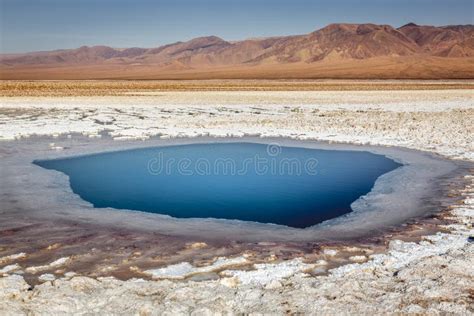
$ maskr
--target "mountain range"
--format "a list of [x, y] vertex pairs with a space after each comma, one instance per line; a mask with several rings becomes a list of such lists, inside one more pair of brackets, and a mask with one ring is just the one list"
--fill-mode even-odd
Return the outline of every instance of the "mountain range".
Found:
[[198, 79], [227, 78], [424, 78], [474, 78], [474, 25], [422, 26], [410, 23], [398, 28], [387, 25], [365, 24], [332, 24], [308, 34], [232, 41], [227, 41], [215, 36], [201, 37], [184, 42], [178, 42], [154, 48], [114, 48], [106, 46], [85, 46], [75, 49], [19, 54], [0, 54], [0, 78], [5, 79]]

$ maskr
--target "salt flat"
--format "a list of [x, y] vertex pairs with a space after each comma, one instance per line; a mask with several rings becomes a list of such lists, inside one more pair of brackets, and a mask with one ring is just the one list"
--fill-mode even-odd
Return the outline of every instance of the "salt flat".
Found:
[[116, 139], [144, 139], [157, 135], [163, 137], [230, 136], [256, 135], [261, 136], [280, 136], [301, 139], [310, 139], [403, 146], [411, 148], [438, 152], [449, 157], [472, 158], [474, 147], [472, 137], [474, 131], [473, 116], [473, 90], [431, 90], [427, 91], [357, 91], [347, 92], [321, 91], [259, 92], [255, 91], [235, 92], [161, 92], [156, 95], [143, 97], [51, 98], [24, 98], [20, 97], [2, 98], [0, 112], [0, 139], [8, 140], [31, 135], [58, 135], [68, 133], [80, 133], [94, 137], [106, 129]]
[[[311, 261], [299, 259], [268, 261], [243, 270], [238, 265], [247, 261], [245, 254], [232, 258], [218, 258], [206, 268], [183, 264], [159, 270], [151, 269], [141, 272], [160, 276], [156, 281], [133, 279], [123, 281], [113, 278], [95, 278], [72, 274], [67, 267], [52, 271], [57, 280], [51, 281], [51, 274], [41, 278], [44, 282], [30, 290], [20, 272], [43, 265], [27, 266], [24, 260], [33, 254], [11, 253], [0, 259], [3, 276], [0, 280], [0, 310], [3, 314], [81, 312], [120, 312], [149, 314], [198, 312], [203, 314], [215, 312], [242, 313], [254, 312], [271, 313], [297, 312], [319, 314], [352, 313], [446, 313], [466, 314], [473, 313], [473, 279], [474, 245], [467, 237], [474, 235], [474, 177], [470, 170], [464, 177], [465, 187], [456, 191], [462, 198], [450, 207], [451, 224], [445, 227], [445, 231], [424, 237], [419, 242], [390, 241], [384, 253], [374, 254], [360, 250], [351, 258], [356, 263], [330, 269], [325, 260]], [[451, 159], [474, 161], [474, 90], [382, 91], [326, 92], [321, 91], [289, 92], [162, 92], [132, 97], [29, 98], [15, 97], [1, 99], [0, 116], [0, 138], [4, 144], [35, 135], [54, 136], [78, 133], [94, 138], [106, 131], [117, 141], [146, 139], [157, 136], [164, 138], [187, 137], [240, 137], [244, 136], [273, 137], [406, 147], [438, 154]], [[170, 281], [188, 276], [179, 274], [182, 269], [186, 274], [204, 270], [218, 274], [220, 278], [198, 282], [191, 280]], [[66, 150], [52, 139], [47, 150], [61, 152]], [[321, 253], [328, 260], [341, 249], [334, 249], [334, 254], [326, 250]], [[314, 270], [328, 271], [327, 275], [314, 275]], [[56, 266], [59, 257], [50, 260], [50, 265]]]

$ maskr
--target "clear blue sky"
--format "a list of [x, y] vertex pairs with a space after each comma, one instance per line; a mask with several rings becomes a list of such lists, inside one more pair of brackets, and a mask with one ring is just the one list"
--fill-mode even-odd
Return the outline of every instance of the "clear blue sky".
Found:
[[114, 47], [153, 47], [177, 41], [184, 41], [198, 36], [215, 35], [228, 40], [233, 40], [257, 37], [309, 33], [330, 23], [344, 22], [357, 23], [367, 22], [389, 24], [397, 27], [409, 22], [434, 25], [461, 24], [473, 24], [473, 0], [324, 0], [320, 1], [299, 0], [151, 0], [1, 0], [0, 21], [0, 51], [4, 53], [49, 50], [60, 48], [73, 48], [85, 45], [106, 45]]

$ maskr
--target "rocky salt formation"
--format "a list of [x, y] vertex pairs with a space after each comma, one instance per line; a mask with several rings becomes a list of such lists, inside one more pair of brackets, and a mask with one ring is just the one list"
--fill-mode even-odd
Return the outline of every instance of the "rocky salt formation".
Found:
[[239, 257], [230, 259], [222, 257], [218, 258], [210, 265], [202, 267], [193, 267], [189, 262], [184, 262], [173, 265], [163, 268], [147, 270], [142, 273], [152, 276], [155, 279], [183, 279], [192, 275], [212, 272], [225, 269], [226, 268], [234, 266], [239, 266], [243, 265], [248, 264], [248, 260], [243, 257]]
[[[0, 258], [0, 315], [85, 313], [128, 314], [239, 313], [253, 313], [372, 314], [416, 313], [431, 314], [473, 314], [474, 260], [473, 226], [474, 218], [474, 176], [468, 175], [465, 180], [469, 182], [461, 192], [465, 199], [459, 204], [453, 205], [450, 214], [452, 223], [443, 228], [447, 231], [422, 238], [420, 242], [391, 241], [385, 254], [356, 254], [350, 257], [354, 263], [328, 270], [327, 275], [314, 276], [314, 272], [326, 272], [325, 260], [309, 261], [298, 259], [251, 265], [242, 257], [216, 259], [211, 265], [199, 267], [184, 263], [140, 272], [155, 275], [157, 280], [132, 279], [124, 281], [113, 278], [94, 278], [81, 276], [67, 269], [70, 258], [60, 258], [40, 266], [26, 266], [21, 260], [29, 254], [23, 253]], [[302, 139], [317, 139], [402, 146], [435, 152], [451, 158], [474, 160], [473, 130], [474, 110], [472, 91], [442, 92], [437, 91], [398, 93], [392, 91], [361, 94], [349, 102], [347, 94], [327, 93], [322, 98], [316, 94], [280, 93], [266, 99], [266, 94], [243, 95], [251, 105], [236, 104], [225, 95], [202, 93], [196, 102], [179, 95], [173, 104], [173, 96], [157, 99], [140, 102], [121, 99], [105, 99], [101, 101], [41, 100], [9, 99], [1, 104], [0, 119], [0, 137], [5, 140], [34, 135], [56, 135], [77, 132], [94, 137], [107, 128], [115, 139], [130, 138], [139, 139], [159, 135], [163, 138], [200, 135], [225, 136], [259, 135], [264, 136], [285, 136]], [[32, 288], [23, 276], [24, 271], [37, 271], [40, 284]], [[213, 272], [218, 278], [195, 282], [191, 276]], [[337, 255], [338, 249], [321, 250], [328, 257]], [[50, 150], [62, 150], [53, 143]]]
[[22, 253], [15, 254], [7, 256], [1, 257], [0, 260], [0, 264], [1, 264], [12, 261], [25, 258], [26, 257], [26, 253]]
[[[100, 132], [107, 131], [115, 140], [132, 139], [145, 139], [155, 136], [163, 138], [208, 136], [225, 137], [259, 136], [264, 137], [286, 137], [305, 140], [310, 139], [363, 144], [392, 145], [435, 152], [454, 158], [474, 159], [473, 124], [474, 119], [473, 90], [446, 90], [442, 91], [361, 91], [341, 92], [308, 91], [278, 92], [163, 92], [147, 97], [59, 98], [2, 98], [0, 110], [0, 140], [9, 140], [36, 135], [58, 136], [64, 134], [81, 133], [90, 137], [100, 137]], [[50, 148], [54, 150], [62, 150], [52, 142]]]
[[41, 271], [47, 270], [60, 267], [67, 264], [70, 259], [69, 257], [62, 257], [64, 258], [60, 258], [46, 265], [28, 267], [25, 271], [33, 274], [37, 273]]
[[[205, 314], [214, 312], [235, 313], [257, 312], [266, 313], [279, 313], [294, 312], [325, 315], [329, 314], [352, 313], [364, 314], [369, 313], [416, 313], [431, 314], [448, 313], [468, 315], [474, 312], [472, 292], [474, 285], [474, 243], [468, 239], [474, 234], [474, 178], [470, 177], [471, 182], [464, 191], [465, 198], [462, 204], [454, 206], [450, 214], [453, 224], [447, 225], [448, 232], [424, 237], [420, 243], [391, 240], [387, 253], [370, 255], [368, 262], [351, 264], [330, 270], [327, 276], [311, 276], [307, 271], [323, 262], [303, 262], [299, 259], [265, 264], [257, 264], [248, 270], [228, 269], [222, 264], [221, 278], [217, 280], [196, 282], [167, 280], [149, 281], [138, 279], [123, 281], [112, 278], [94, 278], [75, 276], [71, 273], [56, 279], [51, 273], [40, 276], [43, 283], [31, 289], [16, 269], [5, 273], [0, 280], [0, 313], [6, 315], [35, 313], [40, 314], [79, 313], [125, 313], [146, 315], [167, 313], [171, 314], [192, 312]], [[209, 272], [213, 268], [203, 269]]]

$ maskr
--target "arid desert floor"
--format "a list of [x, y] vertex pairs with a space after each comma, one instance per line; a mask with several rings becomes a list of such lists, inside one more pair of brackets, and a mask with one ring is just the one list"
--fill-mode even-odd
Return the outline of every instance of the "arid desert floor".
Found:
[[[286, 82], [266, 81], [217, 83], [213, 82], [28, 82], [4, 81], [2, 85], [0, 103], [0, 154], [4, 165], [17, 168], [2, 169], [3, 180], [0, 189], [4, 207], [0, 212], [0, 314], [116, 313], [120, 314], [303, 313], [322, 314], [377, 313], [474, 314], [474, 244], [472, 239], [474, 215], [474, 83], [470, 81], [360, 81]], [[135, 232], [121, 235], [112, 229], [100, 233], [82, 222], [73, 220], [47, 224], [43, 215], [52, 210], [41, 210], [42, 218], [27, 210], [47, 203], [34, 190], [43, 184], [47, 190], [56, 190], [58, 201], [72, 194], [67, 188], [58, 192], [56, 179], [42, 183], [34, 178], [38, 171], [30, 163], [34, 155], [45, 157], [65, 156], [116, 144], [144, 146], [150, 142], [203, 138], [279, 138], [305, 142], [322, 141], [327, 143], [377, 146], [384, 148], [400, 147], [451, 161], [464, 166], [453, 178], [456, 182], [442, 192], [447, 198], [438, 214], [407, 220], [407, 224], [387, 229], [374, 238], [361, 238], [345, 243], [284, 244], [264, 240], [246, 244], [219, 243], [197, 238], [171, 239], [158, 231], [141, 240]], [[150, 259], [153, 248], [163, 249], [163, 254]], [[14, 197], [11, 191], [16, 187], [26, 189]], [[109, 236], [118, 240], [116, 245], [106, 243]], [[65, 210], [53, 210], [57, 219]]]

